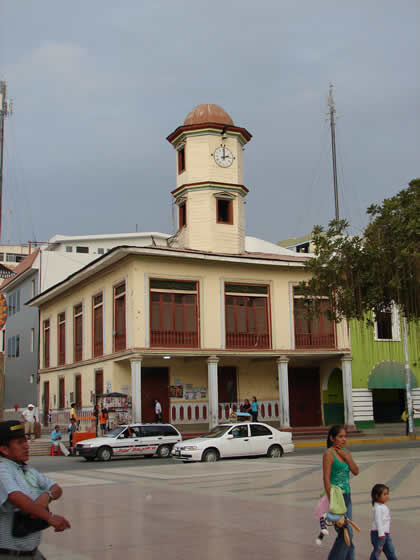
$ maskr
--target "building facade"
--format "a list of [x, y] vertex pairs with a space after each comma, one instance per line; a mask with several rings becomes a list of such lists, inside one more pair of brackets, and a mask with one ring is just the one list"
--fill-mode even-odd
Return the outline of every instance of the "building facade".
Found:
[[166, 244], [167, 234], [141, 232], [137, 233], [72, 236], [57, 235], [40, 247], [32, 250], [31, 254], [21, 260], [14, 270], [4, 280], [1, 288], [6, 298], [8, 307], [8, 318], [2, 332], [2, 347], [4, 354], [4, 369], [2, 398], [0, 404], [6, 418], [15, 417], [15, 404], [21, 410], [30, 402], [37, 406], [39, 391], [38, 387], [39, 377], [38, 373], [39, 361], [39, 314], [37, 309], [26, 306], [26, 302], [34, 297], [40, 292], [48, 288], [102, 255], [117, 245]]
[[[353, 402], [355, 423], [359, 428], [366, 429], [375, 427], [377, 423], [385, 423], [400, 422], [401, 415], [406, 407], [406, 377], [402, 318], [396, 306], [377, 317], [372, 317], [372, 324], [350, 321], [350, 330], [353, 361]], [[420, 329], [418, 324], [412, 322], [407, 325], [407, 341], [408, 361], [410, 369], [410, 383], [414, 408], [420, 411]], [[414, 418], [415, 425], [420, 426], [420, 413], [415, 411]]]
[[253, 396], [258, 398], [260, 419], [277, 422], [282, 426], [319, 426], [325, 422], [324, 396], [331, 373], [340, 371], [344, 400], [343, 420], [353, 425], [351, 359], [347, 324], [333, 324], [324, 317], [306, 318], [298, 284], [308, 278], [303, 264], [308, 257], [245, 235], [245, 200], [248, 190], [243, 183], [243, 147], [252, 137], [246, 129], [236, 126], [224, 110], [214, 105], [201, 105], [192, 111], [181, 126], [167, 137], [176, 151], [176, 187], [172, 192], [178, 211], [178, 232], [167, 239], [166, 246], [116, 247], [59, 283], [45, 290], [29, 303], [40, 308], [40, 398], [45, 418], [49, 410], [59, 420], [66, 417], [70, 402], [76, 401], [82, 414], [89, 414], [98, 394], [114, 391], [130, 394], [133, 420], [151, 421], [154, 417], [152, 402], [156, 397], [162, 402], [165, 419], [176, 424], [207, 423], [212, 426], [228, 416], [230, 408]]
[[[36, 405], [38, 398], [38, 363], [39, 313], [38, 309], [25, 306], [25, 302], [34, 297], [38, 292], [38, 278], [37, 269], [32, 266], [37, 257], [38, 250], [20, 263], [15, 276], [7, 280], [3, 288], [3, 293], [6, 298], [8, 307], [8, 316], [4, 332], [4, 384], [3, 407], [10, 414], [14, 409], [15, 405], [22, 410], [29, 403]], [[9, 417], [6, 412], [5, 417]]]

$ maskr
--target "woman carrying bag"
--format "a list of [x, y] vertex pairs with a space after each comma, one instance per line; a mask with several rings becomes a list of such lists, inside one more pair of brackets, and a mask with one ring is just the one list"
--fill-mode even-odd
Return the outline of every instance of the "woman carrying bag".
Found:
[[[350, 452], [345, 449], [346, 439], [346, 432], [344, 426], [340, 425], [335, 425], [330, 428], [327, 438], [327, 449], [324, 453], [323, 460], [323, 479], [325, 491], [331, 504], [331, 490], [332, 486], [338, 487], [342, 492], [345, 505], [347, 509], [347, 517], [352, 520], [352, 506], [350, 488], [350, 471], [356, 476], [359, 472], [358, 467], [352, 458]], [[327, 559], [329, 560], [354, 560], [354, 546], [352, 542], [352, 527], [345, 525], [337, 529], [337, 537]], [[350, 538], [350, 547], [348, 544]]]

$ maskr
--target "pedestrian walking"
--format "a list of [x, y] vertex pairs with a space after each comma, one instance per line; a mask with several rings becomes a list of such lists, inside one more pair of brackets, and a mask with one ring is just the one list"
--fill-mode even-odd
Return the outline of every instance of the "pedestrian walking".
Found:
[[[345, 449], [346, 439], [346, 432], [343, 425], [335, 425], [330, 428], [327, 438], [327, 449], [324, 453], [323, 458], [323, 481], [326, 494], [330, 501], [331, 486], [335, 486], [341, 489], [347, 510], [346, 517], [352, 520], [352, 508], [350, 484], [350, 471], [356, 476], [359, 472], [358, 467], [354, 461], [349, 451]], [[351, 527], [346, 522], [340, 527], [336, 526], [337, 536], [327, 560], [354, 560], [354, 545], [352, 541], [353, 532]]]
[[26, 409], [21, 413], [21, 417], [22, 417], [24, 421], [25, 431], [26, 435], [32, 439], [36, 438], [35, 437], [35, 423], [37, 420], [35, 413], [35, 408], [33, 404], [28, 404]]
[[371, 495], [373, 510], [373, 520], [371, 534], [371, 541], [373, 550], [370, 556], [370, 560], [377, 560], [383, 552], [387, 560], [397, 560], [394, 546], [391, 539], [390, 527], [391, 518], [390, 511], [386, 504], [389, 499], [389, 488], [383, 484], [375, 484], [371, 491]]
[[49, 512], [49, 503], [60, 498], [62, 494], [62, 488], [52, 480], [26, 464], [29, 459], [29, 446], [25, 433], [25, 428], [18, 420], [0, 421], [0, 558], [13, 558], [21, 556], [27, 556], [37, 560], [46, 560], [38, 548], [41, 540], [41, 531], [52, 525], [57, 533], [71, 527], [69, 521], [63, 517]]
[[258, 420], [258, 403], [255, 395], [254, 397], [253, 395], [251, 405], [251, 410], [252, 420], [253, 422], [257, 422]]
[[162, 407], [158, 399], [155, 399], [154, 402], [155, 422], [162, 422]]
[[67, 456], [70, 454], [66, 447], [65, 446], [62, 441], [62, 436], [59, 425], [56, 425], [51, 433], [50, 439], [52, 444], [56, 449], [59, 448], [63, 454], [63, 455]]

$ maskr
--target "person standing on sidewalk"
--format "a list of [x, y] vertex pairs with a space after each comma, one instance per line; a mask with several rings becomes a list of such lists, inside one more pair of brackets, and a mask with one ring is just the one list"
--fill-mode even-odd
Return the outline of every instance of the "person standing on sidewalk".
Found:
[[258, 420], [258, 403], [255, 395], [254, 397], [253, 395], [251, 405], [251, 410], [252, 420], [253, 422], [257, 422]]
[[[408, 437], [409, 433], [409, 425], [408, 418], [409, 420], [408, 410], [406, 407], [401, 415], [401, 420], [405, 422], [406, 426], [406, 434]], [[414, 418], [414, 413], [420, 413], [420, 410], [416, 409], [413, 406], [412, 410], [412, 414]]]
[[107, 409], [105, 408], [103, 408], [99, 414], [99, 424], [102, 436], [106, 433], [108, 416]]
[[156, 423], [164, 421], [162, 419], [162, 407], [158, 399], [155, 399], [154, 402], [155, 419], [154, 420]]
[[[346, 432], [343, 425], [335, 425], [330, 428], [327, 438], [327, 449], [324, 453], [323, 460], [323, 479], [325, 491], [330, 500], [331, 485], [339, 487], [343, 493], [343, 496], [347, 511], [346, 515], [351, 521], [352, 517], [352, 508], [350, 484], [350, 471], [357, 477], [359, 470], [349, 451], [345, 450], [346, 438]], [[351, 527], [344, 526], [337, 529], [337, 536], [333, 546], [328, 556], [328, 560], [354, 560], [354, 546], [352, 542], [352, 531]], [[350, 546], [346, 542], [345, 535], [349, 536], [350, 542]]]
[[35, 415], [35, 409], [33, 404], [28, 404], [26, 409], [20, 414], [23, 419], [25, 424], [25, 432], [31, 439], [35, 439], [35, 423], [37, 419]]
[[71, 527], [69, 521], [63, 517], [50, 512], [48, 507], [50, 502], [61, 497], [62, 493], [61, 487], [52, 480], [26, 464], [29, 458], [29, 446], [25, 433], [24, 427], [20, 422], [13, 420], [0, 422], [0, 559], [24, 556], [30, 557], [36, 560], [46, 560], [38, 549], [41, 539], [41, 530], [50, 526], [54, 527], [57, 533]]

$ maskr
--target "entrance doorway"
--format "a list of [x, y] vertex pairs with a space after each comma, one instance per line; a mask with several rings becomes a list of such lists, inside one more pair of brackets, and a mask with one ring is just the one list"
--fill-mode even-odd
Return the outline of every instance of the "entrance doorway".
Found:
[[344, 424], [344, 402], [343, 391], [342, 370], [339, 368], [334, 368], [328, 379], [328, 383], [327, 390], [323, 392], [324, 412], [324, 422], [326, 426], [337, 424]]
[[320, 390], [320, 376], [319, 369], [299, 368], [300, 369], [289, 368], [289, 395], [290, 417], [290, 422], [292, 427], [313, 426], [319, 426], [322, 424]]
[[373, 408], [374, 420], [377, 423], [386, 423], [399, 422], [401, 415], [405, 408], [405, 391], [402, 389], [372, 389]]
[[141, 398], [142, 422], [154, 422], [155, 415], [153, 400], [158, 399], [162, 407], [162, 417], [164, 422], [170, 422], [169, 399], [168, 391], [169, 383], [169, 372], [168, 368], [156, 367], [142, 367], [141, 374]]
[[224, 366], [218, 368], [218, 403], [237, 403], [237, 380], [236, 367]]

